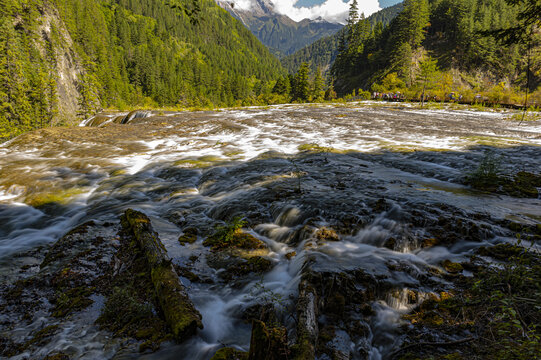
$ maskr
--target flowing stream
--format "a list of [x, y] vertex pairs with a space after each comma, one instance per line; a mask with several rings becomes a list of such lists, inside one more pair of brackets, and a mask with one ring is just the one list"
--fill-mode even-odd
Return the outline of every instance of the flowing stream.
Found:
[[[323, 274], [361, 270], [373, 279], [383, 279], [370, 303], [375, 313], [363, 321], [368, 329], [362, 340], [344, 327], [334, 333], [333, 348], [353, 359], [382, 359], [401, 342], [396, 332], [403, 315], [442, 282], [430, 276], [427, 269], [440, 268], [443, 259], [459, 261], [479, 246], [514, 241], [512, 234], [501, 225], [504, 220], [537, 225], [541, 220], [541, 201], [481, 193], [462, 185], [461, 178], [476, 168], [488, 151], [500, 160], [502, 171], [509, 174], [524, 170], [538, 173], [541, 169], [541, 121], [519, 123], [508, 119], [509, 113], [462, 110], [423, 110], [405, 105], [366, 102], [340, 105], [287, 105], [202, 112], [154, 113], [131, 117], [129, 123], [92, 127], [45, 129], [26, 134], [0, 146], [0, 281], [16, 280], [20, 267], [40, 264], [31, 254], [52, 244], [73, 227], [88, 220], [115, 222], [124, 209], [131, 208], [147, 213], [175, 263], [190, 267], [195, 274], [216, 281], [198, 284], [182, 278], [195, 305], [203, 317], [204, 329], [183, 345], [168, 344], [152, 355], [117, 351], [119, 346], [93, 324], [104, 298], [97, 297], [91, 307], [71, 320], [53, 340], [37, 352], [18, 355], [14, 359], [41, 358], [53, 349], [69, 351], [75, 358], [209, 359], [223, 344], [245, 350], [249, 349], [251, 325], [242, 320], [243, 311], [269, 295], [280, 301], [291, 338], [295, 333], [294, 306], [302, 274], [306, 271]], [[202, 235], [237, 215], [248, 219], [246, 230], [267, 244], [274, 267], [264, 275], [254, 275], [229, 284], [217, 281], [220, 269], [208, 265], [209, 249], [202, 245], [203, 235], [194, 244], [180, 245], [177, 239], [187, 227], [199, 228]], [[45, 320], [37, 313], [30, 324], [10, 331], [22, 340]], [[442, 234], [455, 234], [455, 240], [431, 247], [422, 247], [423, 241]], [[316, 235], [319, 228], [335, 228], [339, 241], [329, 241]], [[1, 320], [10, 314], [0, 314], [0, 332], [4, 331]], [[408, 289], [414, 289], [417, 297], [412, 300]]]

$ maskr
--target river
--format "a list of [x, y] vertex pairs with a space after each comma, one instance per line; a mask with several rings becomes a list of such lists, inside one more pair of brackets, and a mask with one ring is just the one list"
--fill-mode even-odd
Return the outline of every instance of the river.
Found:
[[[94, 305], [61, 326], [63, 330], [40, 348], [26, 351], [12, 358], [41, 358], [53, 349], [69, 352], [73, 358], [90, 359], [99, 358], [208, 359], [224, 344], [245, 350], [249, 348], [251, 326], [242, 320], [243, 311], [270, 294], [284, 302], [284, 320], [292, 339], [295, 335], [295, 320], [285, 315], [293, 311], [303, 273], [325, 274], [360, 271], [375, 281], [375, 290], [368, 301], [374, 312], [368, 316], [358, 316], [359, 310], [346, 301], [345, 320], [337, 320], [320, 313], [319, 327], [331, 322], [336, 329], [330, 348], [352, 359], [381, 359], [401, 342], [397, 332], [402, 316], [436, 288], [445, 287], [444, 281], [430, 275], [429, 269], [440, 268], [443, 260], [459, 261], [479, 246], [516, 240], [502, 222], [508, 220], [528, 225], [541, 222], [541, 202], [534, 198], [519, 198], [476, 191], [462, 184], [462, 179], [479, 165], [488, 152], [499, 159], [502, 173], [512, 174], [522, 170], [539, 173], [541, 166], [541, 121], [520, 123], [509, 119], [510, 112], [481, 112], [465, 108], [428, 110], [405, 104], [364, 103], [289, 105], [193, 112], [150, 112], [127, 123], [95, 127], [60, 128], [44, 129], [25, 134], [0, 146], [0, 278], [6, 283], [39, 272], [39, 255], [73, 227], [89, 220], [100, 222], [115, 221], [127, 207], [146, 212], [175, 263], [189, 267], [196, 275], [214, 280], [210, 283], [198, 283], [182, 278], [192, 300], [203, 317], [204, 329], [185, 344], [164, 346], [154, 354], [117, 353], [119, 345], [93, 324], [104, 298], [96, 297]], [[202, 244], [204, 237], [217, 225], [237, 216], [244, 217], [248, 223], [245, 230], [264, 242], [270, 250], [265, 256], [274, 263], [271, 271], [229, 283], [219, 279], [220, 270], [207, 265], [209, 249]], [[37, 313], [26, 322], [7, 326], [10, 314], [0, 310], [0, 332], [18, 342], [28, 338], [31, 332], [52, 319]], [[200, 229], [197, 242], [181, 246], [177, 239], [189, 227]], [[350, 329], [354, 319], [367, 329], [362, 336]], [[423, 246], [424, 240], [438, 237], [446, 240], [435, 246]], [[323, 229], [333, 229], [333, 241], [317, 235]], [[412, 288], [417, 295], [414, 301], [404, 295]], [[189, 262], [194, 254], [200, 260]], [[21, 275], [20, 268], [30, 269]]]

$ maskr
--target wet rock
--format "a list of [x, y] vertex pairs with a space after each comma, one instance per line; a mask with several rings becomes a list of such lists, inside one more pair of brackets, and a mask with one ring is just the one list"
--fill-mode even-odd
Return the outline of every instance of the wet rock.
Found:
[[258, 274], [269, 271], [273, 266], [273, 262], [263, 257], [258, 256], [254, 256], [246, 260], [239, 262], [227, 267], [226, 271], [219, 273], [220, 277], [226, 280], [231, 280], [236, 277], [246, 275], [250, 273], [254, 273]]
[[539, 194], [538, 188], [541, 188], [541, 175], [524, 171], [520, 171], [511, 177], [498, 175], [496, 174], [490, 177], [471, 177], [466, 179], [466, 183], [476, 189], [484, 191], [508, 195], [516, 197], [533, 198], [537, 198]]
[[49, 354], [42, 360], [70, 360], [70, 358], [66, 353], [62, 352], [54, 352]]
[[248, 358], [248, 353], [229, 347], [225, 347], [217, 351], [211, 359], [212, 360], [247, 360]]
[[516, 256], [522, 254], [525, 250], [523, 248], [515, 246], [511, 244], [498, 244], [498, 245], [487, 247], [484, 246], [477, 249], [477, 253], [482, 256], [487, 256], [499, 260], [507, 260], [512, 256]]
[[424, 249], [426, 247], [430, 247], [437, 246], [439, 243], [438, 239], [434, 238], [424, 238], [421, 245]]
[[385, 247], [391, 250], [393, 250], [395, 249], [397, 245], [397, 240], [393, 237], [389, 237], [391, 238], [387, 239], [383, 245]]
[[316, 231], [315, 236], [319, 241], [340, 241], [340, 238], [336, 231], [332, 229], [326, 227], [322, 227]]
[[198, 233], [197, 229], [192, 227], [187, 228], [183, 230], [183, 235], [180, 236], [178, 240], [181, 245], [190, 244], [194, 243], [197, 239], [197, 235]]
[[121, 222], [124, 228], [132, 233], [143, 251], [147, 260], [150, 269], [152, 281], [161, 308], [164, 314], [166, 320], [177, 340], [182, 341], [194, 334], [198, 328], [202, 328], [201, 315], [194, 307], [178, 277], [167, 254], [165, 248], [158, 237], [157, 233], [153, 229], [147, 216], [142, 213], [129, 209], [128, 208], [121, 219]]
[[98, 127], [111, 119], [109, 116], [101, 115], [97, 114], [99, 115], [94, 116], [86, 125], [86, 126], [93, 127]]
[[444, 260], [442, 264], [442, 265], [447, 272], [454, 274], [461, 272], [463, 270], [463, 266], [459, 263], [456, 263], [449, 260]]
[[290, 260], [297, 255], [296, 252], [297, 251], [294, 251], [290, 252], [286, 254], [285, 253], [285, 258], [288, 260]]
[[129, 113], [122, 119], [120, 123], [123, 124], [127, 124], [136, 119], [142, 119], [146, 118], [150, 116], [150, 112], [148, 111], [134, 110]]
[[284, 360], [289, 359], [289, 351], [287, 339], [287, 331], [285, 327], [271, 325], [259, 320], [253, 320], [252, 325], [252, 333], [250, 343], [250, 348], [248, 358], [250, 360]]
[[216, 231], [203, 242], [203, 246], [210, 246], [213, 251], [225, 249], [246, 249], [250, 250], [257, 249], [263, 249], [267, 247], [263, 242], [252, 235], [240, 229], [246, 224], [240, 220], [237, 220], [225, 225], [217, 227]]
[[387, 211], [391, 208], [391, 204], [390, 204], [383, 198], [381, 198], [377, 200], [372, 206], [373, 211], [376, 212], [380, 213], [381, 212]]

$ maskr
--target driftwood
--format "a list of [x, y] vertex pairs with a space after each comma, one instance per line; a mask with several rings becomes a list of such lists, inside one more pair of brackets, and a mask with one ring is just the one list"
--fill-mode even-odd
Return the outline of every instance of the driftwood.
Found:
[[392, 359], [397, 355], [402, 352], [411, 348], [422, 346], [448, 346], [460, 344], [464, 343], [469, 342], [475, 339], [474, 337], [470, 337], [466, 338], [454, 341], [444, 342], [421, 342], [408, 345], [397, 350], [388, 355], [388, 359]]
[[149, 218], [144, 214], [140, 212], [128, 209], [121, 218], [121, 222], [124, 229], [133, 235], [136, 240], [138, 245], [143, 252], [147, 260], [155, 292], [166, 321], [170, 327], [177, 341], [183, 341], [195, 334], [198, 328], [203, 328], [201, 320], [201, 314], [196, 310], [172, 265], [171, 260], [168, 256], [165, 248], [158, 235], [152, 228]]

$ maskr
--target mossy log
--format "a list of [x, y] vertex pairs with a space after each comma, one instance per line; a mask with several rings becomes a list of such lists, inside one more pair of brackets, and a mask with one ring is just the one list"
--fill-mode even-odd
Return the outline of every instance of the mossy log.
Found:
[[154, 286], [155, 292], [166, 321], [170, 327], [175, 338], [179, 341], [183, 341], [195, 334], [198, 328], [203, 328], [201, 320], [201, 315], [195, 308], [188, 296], [185, 289], [173, 267], [171, 260], [168, 256], [165, 248], [158, 235], [152, 228], [150, 220], [145, 214], [128, 208], [121, 219], [122, 226], [135, 237], [138, 245], [144, 253], [150, 269], [152, 282]]
[[315, 345], [318, 337], [317, 308], [317, 296], [316, 291], [309, 283], [306, 279], [303, 279], [299, 285], [299, 296], [297, 304], [298, 323], [297, 326], [297, 341], [293, 348], [294, 359], [302, 360], [315, 358]]

